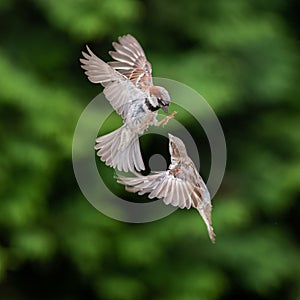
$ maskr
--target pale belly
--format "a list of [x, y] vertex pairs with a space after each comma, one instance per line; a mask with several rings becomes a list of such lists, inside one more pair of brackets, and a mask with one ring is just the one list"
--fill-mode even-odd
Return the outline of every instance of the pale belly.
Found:
[[140, 135], [141, 134], [146, 130], [149, 126], [154, 125], [157, 123], [157, 118], [156, 120], [157, 115], [157, 111], [152, 112], [148, 110], [146, 110], [142, 105], [138, 107], [132, 107], [129, 111], [127, 117], [125, 121], [126, 125], [130, 128], [131, 131], [136, 133]]

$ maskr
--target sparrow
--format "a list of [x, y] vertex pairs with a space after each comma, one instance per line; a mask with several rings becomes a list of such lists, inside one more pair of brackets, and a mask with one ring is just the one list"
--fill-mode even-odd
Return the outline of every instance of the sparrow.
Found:
[[149, 175], [143, 176], [136, 172], [134, 173], [136, 177], [124, 177], [116, 174], [117, 182], [126, 186], [126, 190], [141, 195], [149, 193], [148, 198], [152, 199], [154, 198], [163, 199], [164, 203], [168, 205], [170, 204], [176, 207], [189, 209], [193, 206], [198, 211], [205, 222], [210, 240], [215, 244], [215, 234], [212, 226], [211, 215], [212, 208], [210, 194], [202, 178], [198, 172], [196, 167], [187, 153], [186, 148], [182, 140], [170, 134], [169, 135], [169, 150], [171, 157], [171, 163], [168, 170], [150, 173]]
[[152, 68], [146, 57], [142, 47], [134, 37], [129, 34], [118, 38], [118, 42], [112, 42], [115, 51], [109, 51], [110, 56], [116, 61], [106, 63], [95, 55], [87, 45], [87, 52], [82, 52], [83, 57], [80, 61], [87, 77], [93, 83], [100, 83], [104, 88], [103, 93], [114, 109], [123, 118], [123, 125], [114, 131], [96, 139], [95, 149], [101, 160], [111, 167], [116, 168], [120, 171], [130, 172], [145, 170], [145, 168], [140, 150], [139, 137], [150, 125], [158, 126], [167, 124], [170, 119], [173, 118], [176, 112], [166, 117], [160, 121], [157, 120], [157, 113], [160, 108], [167, 114], [170, 101], [170, 97], [168, 91], [163, 87], [153, 85], [152, 76]]

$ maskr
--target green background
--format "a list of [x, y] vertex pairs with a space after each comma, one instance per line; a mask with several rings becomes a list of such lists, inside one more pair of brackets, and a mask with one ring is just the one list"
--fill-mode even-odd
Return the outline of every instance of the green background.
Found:
[[[300, 190], [300, 162], [299, 41], [300, 33], [297, 15], [299, 8], [296, 0], [238, 1], [153, 0], [149, 1], [127, 0], [51, 0], [1, 0], [0, 5], [0, 120], [0, 299], [170, 299], [174, 300], [255, 299], [300, 299], [300, 250], [299, 246]], [[195, 210], [177, 211], [165, 219], [147, 224], [127, 224], [110, 219], [93, 208], [81, 193], [74, 177], [71, 158], [73, 133], [78, 119], [85, 106], [102, 90], [100, 86], [89, 83], [79, 65], [79, 56], [87, 43], [103, 60], [109, 60], [108, 51], [112, 49], [111, 44], [118, 36], [129, 33], [137, 37], [153, 66], [153, 75], [173, 79], [187, 84], [205, 97], [220, 119], [226, 138], [228, 153], [227, 170], [221, 187], [213, 202], [213, 221], [218, 243], [211, 245], [202, 221]], [[208, 178], [209, 149], [203, 152], [203, 178]], [[191, 122], [190, 130], [197, 139], [197, 133]], [[103, 172], [109, 176], [111, 171], [103, 167]]]

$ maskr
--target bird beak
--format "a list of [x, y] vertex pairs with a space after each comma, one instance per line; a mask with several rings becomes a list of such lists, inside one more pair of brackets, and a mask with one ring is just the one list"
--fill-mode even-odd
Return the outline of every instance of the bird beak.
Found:
[[168, 105], [166, 105], [162, 107], [163, 111], [166, 113], [168, 113]]

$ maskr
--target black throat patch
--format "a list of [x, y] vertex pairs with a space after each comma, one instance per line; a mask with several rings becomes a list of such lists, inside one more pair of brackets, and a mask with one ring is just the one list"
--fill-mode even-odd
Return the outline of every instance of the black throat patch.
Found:
[[158, 110], [160, 107], [159, 106], [155, 107], [149, 102], [148, 98], [145, 98], [145, 103], [148, 109], [153, 112]]

